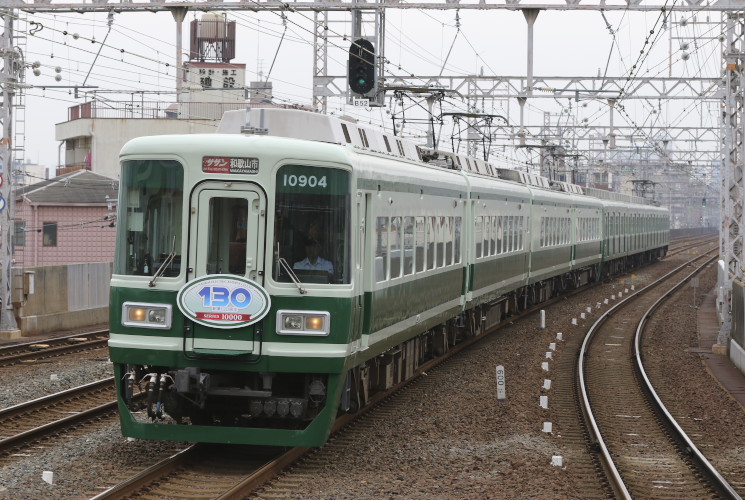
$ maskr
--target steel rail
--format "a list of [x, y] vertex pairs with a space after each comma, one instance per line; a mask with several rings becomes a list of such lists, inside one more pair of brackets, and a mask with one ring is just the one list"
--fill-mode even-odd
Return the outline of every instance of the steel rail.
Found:
[[[37, 341], [0, 347], [0, 366], [5, 366], [14, 364], [22, 360], [43, 357], [50, 357], [55, 355], [59, 355], [68, 351], [80, 351], [105, 347], [109, 339], [92, 339], [81, 342], [70, 344], [61, 344], [72, 339], [103, 334], [108, 332], [108, 330], [100, 330], [100, 331], [81, 333], [63, 337], [46, 339]], [[31, 347], [42, 343], [59, 344], [43, 349], [30, 351]], [[22, 351], [15, 354], [8, 354], [13, 351]]]
[[28, 401], [12, 406], [6, 408], [0, 409], [0, 421], [8, 418], [13, 415], [24, 411], [28, 411], [36, 406], [44, 406], [56, 399], [60, 399], [64, 398], [69, 399], [86, 392], [90, 392], [91, 389], [98, 389], [113, 385], [114, 380], [113, 376], [108, 378], [103, 379], [80, 386], [69, 389]]
[[[420, 364], [419, 368], [413, 372], [412, 377], [393, 386], [388, 390], [371, 396], [367, 404], [356, 412], [341, 415], [335, 422], [331, 431], [332, 436], [362, 415], [375, 408], [383, 401], [418, 379], [422, 374], [430, 371], [437, 366], [488, 335], [499, 329], [501, 323], [494, 328], [469, 338], [452, 347], [443, 355]], [[192, 456], [193, 446], [149, 467], [145, 470], [97, 495], [90, 500], [108, 500], [125, 498], [174, 470]], [[313, 449], [306, 447], [292, 448], [247, 476], [217, 498], [224, 500], [235, 498], [243, 498], [259, 488]], [[591, 289], [599, 284], [593, 283], [568, 292], [531, 307], [510, 317], [510, 321], [516, 321], [535, 313], [548, 305], [563, 300], [570, 295]]]
[[61, 428], [70, 427], [74, 424], [106, 412], [111, 411], [117, 408], [117, 401], [113, 401], [80, 412], [46, 424], [0, 440], [0, 450], [5, 449], [21, 441], [31, 439]]
[[695, 275], [702, 271], [705, 265], [709, 264], [717, 259], [718, 255], [711, 258], [703, 265], [695, 270], [661, 297], [646, 311], [637, 327], [634, 343], [634, 356], [637, 369], [643, 380], [645, 389], [651, 397], [659, 413], [663, 415], [669, 427], [671, 427], [679, 440], [684, 443], [684, 447], [698, 464], [701, 469], [707, 473], [711, 482], [717, 486], [720, 491], [732, 499], [742, 500], [742, 498], [728, 482], [700, 451], [670, 413], [655, 390], [652, 383], [649, 379], [643, 366], [643, 359], [641, 348], [641, 338], [647, 323], [653, 312], [672, 296], [672, 295]]
[[89, 332], [82, 332], [59, 337], [54, 337], [22, 343], [8, 345], [0, 347], [0, 354], [4, 350], [15, 348], [29, 347], [41, 343], [69, 340], [72, 339], [92, 335], [108, 334], [110, 330], [106, 329], [101, 330], [97, 330]]
[[[6, 451], [10, 448], [17, 446], [22, 442], [34, 439], [40, 439], [46, 434], [68, 427], [74, 427], [80, 423], [102, 414], [115, 411], [119, 405], [116, 399], [97, 406], [83, 410], [67, 416], [7, 437], [0, 439], [0, 452]], [[0, 423], [25, 412], [31, 412], [37, 407], [48, 406], [56, 400], [61, 399], [63, 403], [81, 395], [103, 389], [107, 386], [114, 387], [114, 377], [104, 379], [39, 398], [0, 410]], [[136, 397], [141, 397], [145, 394], [139, 393]]]
[[[469, 338], [450, 348], [444, 355], [421, 364], [409, 379], [400, 382], [386, 391], [373, 395], [364, 407], [360, 408], [357, 412], [344, 414], [337, 419], [331, 431], [332, 437], [357, 418], [378, 406], [383, 401], [418, 379], [422, 374], [431, 370], [451, 357], [500, 328], [502, 322], [493, 328]], [[216, 498], [223, 500], [246, 497], [264, 484], [270, 481], [282, 471], [313, 449], [306, 447], [292, 448], [247, 476]], [[183, 464], [194, 452], [194, 445], [158, 463], [119, 484], [114, 486], [90, 499], [91, 500], [107, 500], [123, 498], [134, 493]], [[545, 307], [575, 294], [590, 290], [601, 283], [590, 283], [533, 306], [510, 317], [509, 321], [514, 322], [527, 317]]]
[[141, 489], [144, 485], [149, 484], [159, 478], [181, 466], [185, 461], [198, 454], [199, 450], [200, 444], [196, 443], [157, 463], [149, 467], [132, 477], [100, 493], [88, 500], [96, 500], [125, 498]]
[[588, 424], [588, 429], [592, 438], [599, 447], [601, 459], [607, 475], [617, 495], [624, 499], [631, 500], [632, 498], [612, 458], [601, 433], [590, 404], [584, 373], [584, 361], [587, 354], [587, 349], [592, 338], [601, 325], [614, 313], [628, 302], [662, 283], [666, 279], [682, 270], [692, 263], [702, 258], [713, 250], [694, 258], [677, 267], [657, 280], [634, 292], [602, 314], [589, 329], [579, 352], [577, 370], [581, 395], [581, 409]]

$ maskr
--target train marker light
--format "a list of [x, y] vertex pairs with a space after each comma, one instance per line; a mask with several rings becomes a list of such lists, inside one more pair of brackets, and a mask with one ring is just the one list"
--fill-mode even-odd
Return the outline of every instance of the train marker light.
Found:
[[164, 329], [170, 328], [172, 316], [172, 306], [168, 304], [149, 304], [143, 303], [125, 302], [122, 306], [122, 325], [129, 326]]
[[143, 321], [145, 318], [146, 310], [142, 308], [133, 308], [129, 310], [129, 320], [132, 321]]
[[330, 313], [326, 312], [312, 311], [295, 311], [281, 310], [277, 312], [277, 334], [282, 335], [296, 335], [327, 336], [330, 332]]
[[306, 325], [307, 329], [311, 330], [315, 330], [315, 331], [323, 329], [323, 318], [318, 316], [314, 316], [312, 317], [308, 317], [306, 321]]

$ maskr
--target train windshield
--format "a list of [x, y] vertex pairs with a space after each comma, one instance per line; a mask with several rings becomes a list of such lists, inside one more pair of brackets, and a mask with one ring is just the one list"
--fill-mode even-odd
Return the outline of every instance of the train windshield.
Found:
[[182, 236], [183, 168], [178, 162], [171, 160], [132, 160], [122, 162], [121, 185], [118, 210], [116, 259], [114, 272], [118, 274], [151, 276], [167, 261], [163, 276], [178, 276], [180, 269]]
[[290, 282], [292, 278], [286, 268], [290, 268], [302, 283], [322, 283], [343, 284], [350, 283], [350, 172], [337, 169], [291, 165], [286, 165], [278, 170], [275, 213], [273, 278], [277, 281]]

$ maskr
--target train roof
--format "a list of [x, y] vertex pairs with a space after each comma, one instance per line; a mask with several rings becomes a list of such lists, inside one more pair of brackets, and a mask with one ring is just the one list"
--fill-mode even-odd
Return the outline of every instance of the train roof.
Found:
[[257, 109], [229, 111], [224, 114], [217, 132], [225, 134], [235, 134], [239, 133], [268, 135], [350, 146], [361, 151], [370, 151], [381, 154], [442, 167], [448, 169], [465, 171], [471, 174], [496, 178], [538, 188], [591, 197], [603, 200], [644, 205], [657, 205], [654, 201], [639, 197], [553, 180], [531, 173], [503, 168], [481, 159], [418, 145], [411, 141], [370, 126], [365, 126], [350, 118], [327, 115], [306, 110], [277, 108], [261, 108]]

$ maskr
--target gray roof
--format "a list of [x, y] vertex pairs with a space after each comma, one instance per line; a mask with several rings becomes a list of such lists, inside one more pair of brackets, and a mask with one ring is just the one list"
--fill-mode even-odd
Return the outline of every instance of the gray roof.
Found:
[[87, 170], [79, 170], [27, 186], [21, 187], [15, 190], [16, 199], [20, 199], [24, 196], [33, 203], [57, 203], [61, 204], [74, 203], [106, 203], [107, 199], [117, 199], [119, 181]]

